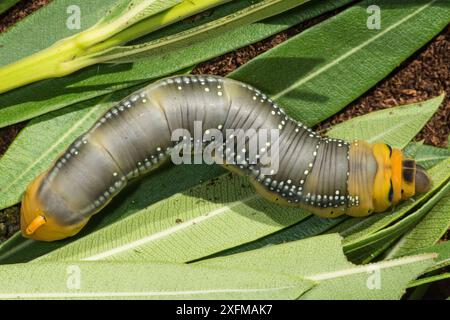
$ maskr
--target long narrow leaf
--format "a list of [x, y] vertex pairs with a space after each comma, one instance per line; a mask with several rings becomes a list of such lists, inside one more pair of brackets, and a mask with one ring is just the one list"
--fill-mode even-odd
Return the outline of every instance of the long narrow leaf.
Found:
[[27, 264], [0, 266], [0, 299], [154, 299], [294, 299], [314, 285], [312, 281], [277, 274], [258, 272], [250, 270], [243, 271], [228, 269], [214, 270], [197, 266], [162, 264], [134, 263], [106, 263], [77, 262], [73, 263]]
[[400, 239], [398, 243], [390, 250], [388, 257], [399, 257], [426, 247], [436, 244], [450, 227], [450, 190], [432, 209], [422, 221], [410, 231]]
[[[395, 108], [391, 108], [371, 113], [367, 115], [354, 118], [335, 126], [327, 133], [330, 137], [339, 138], [350, 133], [355, 139], [364, 140], [371, 143], [380, 142], [387, 143], [396, 148], [403, 149], [421, 129], [437, 110], [442, 103], [445, 96], [441, 95], [429, 100]], [[374, 131], [378, 131], [378, 134], [373, 134]]]
[[411, 253], [414, 254], [418, 254], [429, 253], [433, 252], [438, 254], [438, 256], [435, 260], [435, 262], [433, 266], [427, 269], [424, 273], [428, 273], [437, 270], [441, 269], [450, 265], [450, 241], [446, 241], [439, 244], [427, 247], [428, 248], [422, 248]]
[[270, 270], [275, 273], [301, 277], [312, 280], [318, 284], [299, 298], [301, 299], [399, 299], [403, 294], [408, 283], [433, 264], [433, 259], [436, 255], [432, 254], [413, 256], [402, 259], [384, 261], [379, 263], [362, 266], [357, 266], [347, 261], [341, 247], [341, 238], [335, 234], [307, 239], [250, 251], [244, 253], [206, 260], [196, 263], [196, 265], [223, 268], [230, 268], [244, 270], [251, 268], [255, 270]]
[[378, 248], [387, 242], [390, 242], [394, 239], [398, 239], [403, 234], [409, 230], [422, 219], [437, 202], [446, 194], [450, 191], [450, 183], [448, 183], [432, 197], [428, 201], [412, 214], [409, 215], [397, 223], [375, 233], [367, 235], [357, 240], [351, 241], [344, 245], [344, 249], [347, 254], [350, 255], [353, 261], [361, 261], [363, 257], [368, 256], [373, 257], [374, 248]]

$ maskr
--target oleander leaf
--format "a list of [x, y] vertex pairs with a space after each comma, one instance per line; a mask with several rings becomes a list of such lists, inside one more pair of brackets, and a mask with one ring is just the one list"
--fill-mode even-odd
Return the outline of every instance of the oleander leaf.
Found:
[[251, 270], [213, 269], [190, 265], [131, 262], [112, 263], [108, 262], [80, 262], [58, 263], [20, 264], [0, 266], [0, 299], [136, 299], [271, 299], [294, 299], [315, 285], [312, 281], [289, 276]]
[[95, 26], [110, 25], [115, 25], [115, 33], [123, 30], [140, 21], [181, 3], [184, 0], [116, 0], [113, 6], [107, 11], [105, 15]]
[[416, 280], [411, 282], [408, 286], [408, 288], [420, 286], [425, 284], [429, 284], [434, 282], [443, 280], [448, 279], [450, 278], [450, 274], [448, 271], [447, 273], [443, 273], [438, 275], [430, 276], [422, 278]]
[[351, 240], [344, 244], [344, 250], [352, 261], [366, 262], [371, 260], [383, 251], [386, 243], [390, 244], [417, 224], [429, 211], [432, 207], [450, 191], [450, 182], [448, 182], [426, 202], [418, 208], [412, 213], [408, 215], [398, 222], [374, 233], [364, 232], [366, 234], [355, 240]]
[[222, 268], [230, 268], [234, 270], [271, 270], [271, 272], [299, 277], [314, 281], [316, 285], [301, 296], [300, 299], [400, 299], [410, 281], [415, 279], [428, 268], [434, 264], [433, 259], [436, 255], [431, 254], [411, 256], [401, 259], [389, 260], [367, 265], [358, 266], [348, 262], [342, 251], [341, 239], [336, 233], [287, 243], [218, 258], [203, 260], [194, 265]]
[[300, 297], [300, 299], [314, 300], [321, 299], [334, 299], [338, 300], [349, 299], [371, 299], [396, 300], [401, 298], [405, 292], [409, 282], [413, 280], [428, 267], [433, 264], [433, 259], [437, 255], [433, 254], [428, 255], [410, 256], [399, 259], [391, 260], [386, 260], [372, 264], [356, 266], [339, 270], [340, 269], [324, 274], [316, 274], [306, 278], [320, 283]]
[[444, 187], [448, 182], [450, 178], [450, 158], [448, 158], [432, 168], [428, 172], [432, 178], [433, 184], [432, 189], [426, 194], [416, 196], [411, 200], [402, 203], [394, 210], [370, 216], [365, 219], [353, 219], [357, 222], [350, 227], [348, 227], [346, 231], [340, 232], [345, 238], [345, 242], [350, 242], [355, 241], [369, 234], [379, 231], [397, 221], [409, 213], [413, 209], [418, 208], [433, 195]]
[[[354, 139], [363, 140], [373, 143], [378, 142], [383, 142], [400, 149], [404, 148], [422, 128], [426, 124], [442, 103], [445, 96], [441, 95], [425, 101], [403, 106], [378, 111], [362, 116], [356, 117], [335, 126], [328, 133], [329, 137], [339, 138], [350, 132]], [[377, 134], [373, 133], [376, 130]]]
[[450, 191], [448, 191], [430, 211], [414, 228], [404, 235], [402, 237], [389, 251], [388, 257], [399, 257], [418, 250], [436, 244], [450, 227]]
[[434, 253], [438, 254], [438, 256], [435, 260], [433, 266], [427, 269], [423, 274], [429, 273], [446, 267], [450, 265], [450, 241], [445, 241], [438, 244], [424, 248], [419, 249], [415, 251], [411, 252], [411, 254], [415, 254]]

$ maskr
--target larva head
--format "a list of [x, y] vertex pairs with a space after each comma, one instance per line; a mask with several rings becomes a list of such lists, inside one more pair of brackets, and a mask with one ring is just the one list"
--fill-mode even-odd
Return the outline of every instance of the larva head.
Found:
[[43, 202], [43, 198], [48, 200], [48, 198], [40, 196], [44, 174], [41, 174], [29, 185], [23, 197], [21, 209], [21, 231], [23, 236], [32, 239], [42, 241], [50, 241], [59, 240], [74, 235], [79, 232], [82, 227], [87, 223], [88, 219], [84, 219], [71, 224], [63, 223], [62, 224], [59, 218], [49, 210], [49, 205]]
[[384, 211], [389, 207], [396, 204], [401, 200], [407, 199], [416, 194], [427, 192], [431, 186], [431, 179], [424, 168], [419, 165], [412, 159], [404, 159], [402, 152], [398, 149], [392, 149], [389, 145], [381, 143], [373, 144], [373, 153], [377, 163], [377, 171], [375, 177], [373, 188], [373, 196], [374, 212], [380, 212]]

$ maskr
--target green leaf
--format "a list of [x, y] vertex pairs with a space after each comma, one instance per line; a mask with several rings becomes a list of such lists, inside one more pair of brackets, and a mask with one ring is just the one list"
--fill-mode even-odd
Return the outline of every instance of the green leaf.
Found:
[[424, 274], [429, 273], [441, 269], [450, 265], [450, 241], [446, 241], [441, 243], [431, 246], [424, 248], [419, 249], [410, 253], [412, 254], [437, 253], [438, 257], [435, 259], [435, 263], [429, 268], [422, 273]]
[[409, 230], [423, 218], [429, 211], [443, 196], [449, 192], [450, 188], [450, 183], [448, 183], [414, 212], [393, 225], [387, 227], [377, 232], [371, 234], [367, 233], [359, 239], [347, 242], [344, 246], [344, 250], [349, 257], [354, 261], [365, 261], [373, 259], [375, 255], [374, 251], [380, 254], [379, 247], [383, 247], [387, 243], [391, 243], [394, 239], [398, 239], [403, 234]]
[[361, 266], [357, 266], [347, 261], [341, 247], [341, 239], [337, 234], [332, 234], [288, 243], [250, 251], [244, 253], [200, 261], [194, 265], [222, 268], [230, 268], [238, 270], [246, 270], [250, 268], [256, 271], [269, 270], [276, 274], [284, 274], [307, 279], [314, 281], [316, 285], [299, 298], [302, 299], [399, 299], [403, 294], [407, 285], [433, 263], [434, 254], [418, 255], [395, 260], [383, 261], [379, 263]]
[[411, 282], [408, 286], [409, 288], [418, 286], [434, 282], [439, 281], [450, 278], [450, 273], [442, 273], [444, 274], [434, 275], [436, 276], [431, 276], [419, 279], [416, 280]]
[[383, 213], [378, 213], [363, 219], [351, 219], [356, 222], [341, 233], [345, 238], [345, 243], [350, 243], [354, 241], [358, 241], [366, 236], [376, 232], [392, 224], [408, 214], [413, 209], [417, 208], [431, 197], [435, 193], [442, 189], [442, 187], [446, 185], [450, 177], [450, 158], [448, 158], [444, 161], [443, 161], [428, 171], [432, 179], [433, 183], [432, 189], [426, 194], [415, 196], [411, 199], [400, 204], [393, 210]]
[[[328, 133], [329, 137], [340, 138], [350, 132], [354, 139], [363, 140], [373, 143], [378, 142], [383, 142], [400, 149], [406, 146], [421, 129], [437, 110], [446, 96], [442, 95], [425, 101], [404, 106], [377, 111], [363, 116], [353, 118], [335, 126]], [[374, 134], [375, 131], [379, 133]]]
[[[180, 167], [171, 169], [170, 173], [161, 173], [142, 180], [142, 190], [126, 191], [128, 192], [113, 203], [118, 208], [108, 215], [99, 215], [96, 219], [95, 228], [87, 228], [86, 232], [92, 231], [146, 207], [153, 203], [177, 192], [181, 192], [203, 180], [204, 181], [213, 178], [224, 172], [220, 168], [208, 166], [202, 166], [193, 168]], [[0, 253], [2, 262], [21, 261], [26, 261], [68, 243], [63, 241], [58, 243], [46, 244], [24, 240], [17, 235], [1, 246]], [[267, 32], [271, 32], [281, 28], [285, 28], [296, 21], [317, 15], [337, 5], [339, 1], [332, 2], [326, 1], [321, 5], [311, 5], [304, 13], [292, 12], [290, 16], [284, 16], [278, 20], [271, 20], [271, 23], [250, 26], [249, 30], [260, 36]], [[43, 141], [39, 138], [41, 130], [34, 124], [36, 131], [28, 133], [24, 131], [14, 143], [26, 148], [34, 146], [42, 152], [50, 147], [56, 141], [51, 139]], [[58, 126], [58, 122], [63, 123], [68, 127], [75, 124], [81, 119], [82, 115], [71, 118], [65, 115], [63, 111], [54, 122], [47, 118], [39, 118], [35, 121], [47, 127]], [[18, 187], [15, 194], [5, 195], [4, 204], [12, 205], [20, 196], [25, 187], [25, 181], [22, 190]], [[19, 169], [24, 172], [33, 162], [31, 156], [28, 161]], [[30, 177], [37, 175], [41, 171], [37, 168], [30, 172]], [[167, 181], [171, 181], [175, 179], [179, 181], [176, 186], [167, 185]], [[154, 193], [154, 185], [160, 185], [165, 189]], [[247, 38], [248, 34], [244, 32], [233, 36], [238, 39], [243, 33]], [[14, 163], [8, 162], [4, 167], [10, 168]], [[72, 115], [75, 109], [67, 113]], [[11, 156], [13, 160], [15, 151]], [[216, 48], [221, 46], [212, 46]]]
[[[357, 98], [385, 77], [409, 56], [430, 40], [449, 23], [450, 7], [442, 1], [408, 1], [408, 5], [399, 9], [398, 4], [387, 1], [362, 1], [343, 12], [296, 36], [249, 62], [231, 74], [232, 78], [246, 81], [265, 92], [277, 101], [292, 117], [309, 125], [313, 125], [329, 117]], [[367, 8], [371, 3], [381, 6], [383, 14], [383, 27], [379, 30], [367, 29]]]
[[230, 269], [211, 269], [188, 265], [137, 263], [126, 263], [73, 262], [71, 263], [55, 263], [23, 264], [0, 266], [0, 299], [155, 299], [288, 299], [295, 299], [315, 284], [311, 281], [277, 274], [252, 271], [251, 269], [243, 271]]
[[427, 169], [430, 168], [446, 158], [450, 157], [450, 149], [439, 148], [414, 142], [407, 145], [403, 151], [404, 155], [408, 157], [414, 158], [415, 162]]
[[[81, 59], [87, 59], [91, 63], [105, 62], [112, 63], [121, 63], [134, 62], [138, 59], [147, 58], [151, 58], [155, 55], [164, 55], [174, 50], [180, 49], [182, 50], [192, 45], [197, 42], [203, 41], [209, 38], [218, 36], [233, 29], [271, 17], [284, 12], [302, 4], [308, 0], [263, 0], [224, 17], [185, 31], [177, 34], [132, 46], [121, 46], [102, 51]], [[76, 59], [73, 63], [77, 63]]]
[[390, 251], [388, 257], [398, 257], [403, 256], [411, 252], [436, 244], [450, 227], [450, 190], [442, 198], [418, 224], [410, 231], [402, 237], [399, 241]]
[[340, 217], [333, 219], [322, 218], [312, 215], [298, 223], [274, 233], [251, 242], [242, 244], [242, 245], [234, 247], [212, 255], [211, 257], [221, 256], [225, 256], [269, 246], [280, 244], [297, 240], [300, 240], [319, 235], [326, 232], [331, 228], [342, 222], [346, 218]]
[[[188, 47], [184, 50], [176, 51], [164, 56], [137, 62], [130, 65], [100, 65], [88, 68], [79, 73], [60, 79], [52, 79], [37, 83], [0, 95], [0, 123], [1, 127], [31, 118], [82, 101], [101, 95], [173, 73], [181, 69], [217, 56], [237, 48], [263, 39], [275, 33], [283, 30], [295, 24], [334, 8], [340, 4], [350, 2], [341, 0], [334, 3], [327, 1], [322, 5], [317, 3], [304, 12], [296, 11], [276, 19], [242, 28]], [[240, 9], [242, 5], [242, 0], [235, 4], [231, 3], [214, 10], [210, 18], [216, 19]], [[174, 33], [196, 26], [199, 22], [185, 23], [183, 30], [174, 28]], [[60, 8], [56, 8], [54, 14], [58, 17], [58, 13]], [[9, 41], [10, 47], [15, 42]], [[233, 6], [230, 10], [229, 6]]]
[[[107, 215], [106, 221], [115, 221], [119, 217], [125, 217], [131, 212], [136, 212], [136, 209], [129, 210], [129, 206], [136, 208], [130, 204], [135, 198], [142, 199], [137, 213], [127, 220], [99, 231], [91, 234], [82, 239], [74, 241], [67, 249], [62, 249], [61, 254], [59, 250], [54, 254], [59, 258], [62, 257], [65, 259], [88, 257], [101, 255], [102, 252], [114, 252], [114, 246], [127, 248], [127, 243], [132, 243], [131, 249], [138, 247], [140, 239], [148, 239], [143, 234], [147, 235], [151, 234], [147, 230], [140, 235], [136, 233], [137, 238], [131, 238], [124, 234], [123, 240], [117, 240], [112, 247], [105, 243], [109, 240], [97, 240], [100, 239], [109, 239], [111, 233], [120, 234], [120, 230], [129, 230], [123, 225], [141, 225], [145, 230], [147, 224], [151, 225], [157, 222], [151, 219], [155, 216], [160, 220], [160, 213], [149, 214], [148, 209], [152, 212], [159, 212], [158, 205], [145, 210], [144, 208], [155, 201], [164, 199], [164, 197], [170, 194], [162, 181], [172, 181], [175, 179], [180, 180], [179, 176], [187, 177], [181, 180], [191, 182], [183, 185], [188, 187], [194, 185], [193, 181], [198, 181], [198, 179], [189, 178], [196, 175], [204, 179], [210, 179], [222, 172], [222, 170], [211, 168], [202, 172], [202, 168], [209, 167], [186, 166], [186, 168], [176, 168], [176, 171], [170, 170], [163, 172], [159, 179], [157, 175], [153, 175], [145, 179], [141, 188], [128, 196], [124, 195], [125, 199], [124, 205], [119, 207], [112, 205], [103, 211], [101, 216]], [[274, 205], [270, 205], [271, 210], [276, 210], [279, 208], [293, 213], [274, 228], [267, 227], [257, 228], [248, 227], [253, 233], [240, 231], [242, 226], [245, 230], [247, 226], [244, 222], [236, 222], [237, 228], [229, 228], [235, 232], [226, 235], [222, 241], [218, 241], [205, 247], [204, 251], [198, 251], [194, 252], [190, 249], [182, 250], [183, 255], [176, 257], [179, 251], [173, 250], [165, 250], [171, 252], [172, 255], [164, 257], [165, 261], [187, 261], [196, 259], [232, 247], [255, 240], [298, 222], [307, 217], [306, 213], [302, 214], [298, 214], [298, 210], [285, 208]], [[267, 244], [267, 241], [277, 243], [300, 236], [311, 236], [326, 230], [340, 222], [342, 220], [333, 220], [321, 219], [314, 217], [297, 226], [287, 229], [285, 234], [278, 234], [263, 240], [261, 244], [256, 244], [258, 246]], [[32, 252], [36, 256], [55, 248], [55, 244], [47, 244], [32, 242], [25, 242], [25, 247], [17, 245], [18, 239], [14, 239], [10, 241], [20, 250]], [[201, 210], [184, 212], [177, 207], [176, 201], [176, 197], [160, 202], [161, 206], [175, 206], [180, 213], [188, 215], [177, 217], [184, 221], [189, 221], [197, 218], [208, 211], [208, 206]], [[8, 262], [17, 261], [13, 259], [30, 259], [30, 252], [19, 256], [9, 243], [0, 248], [0, 261]], [[233, 210], [228, 210], [226, 206], [227, 202], [237, 202], [245, 198], [247, 193], [245, 193], [232, 199], [224, 198], [225, 207], [219, 207], [226, 211], [220, 213], [228, 216], [229, 213], [234, 214]], [[231, 184], [222, 178], [221, 182], [223, 183], [225, 189], [229, 188], [237, 192], [242, 192], [238, 186], [243, 183], [248, 188], [248, 184], [244, 180], [236, 185]], [[152, 232], [156, 234], [163, 232], [164, 228], [169, 228], [177, 218], [169, 218], [168, 225], [162, 225], [156, 230]], [[166, 242], [177, 243], [172, 240], [172, 236], [176, 239], [180, 238], [179, 232], [169, 233]], [[150, 236], [150, 243], [145, 245], [145, 248], [154, 246], [165, 238], [154, 241]], [[444, 177], [440, 170], [437, 170], [435, 184]], [[168, 189], [177, 192], [184, 191], [182, 182], [178, 183], [179, 189]], [[391, 215], [387, 219], [383, 220], [383, 226], [394, 220]], [[266, 209], [259, 209], [259, 214], [264, 215], [271, 211]], [[152, 259], [155, 259], [159, 251], [154, 249], [151, 253]], [[71, 242], [70, 240], [57, 243], [56, 248]], [[118, 255], [128, 255], [130, 250], [118, 252]], [[348, 132], [343, 138], [351, 139], [352, 132]], [[244, 250], [252, 247], [254, 244], [250, 244], [249, 247], [245, 246], [237, 250]], [[372, 233], [381, 228], [378, 224], [371, 231]], [[162, 185], [156, 192], [153, 185]], [[85, 247], [92, 247], [91, 253], [85, 250]], [[150, 200], [147, 195], [151, 192], [154, 197]], [[211, 223], [213, 229], [221, 224]], [[94, 230], [97, 230], [105, 224], [95, 226]], [[210, 226], [210, 219], [203, 222]], [[181, 232], [183, 234], [191, 229], [187, 228]], [[398, 214], [394, 217], [397, 219], [402, 216]], [[191, 203], [195, 203], [195, 199], [190, 199]], [[362, 233], [365, 235], [367, 230], [363, 229]], [[445, 167], [443, 172], [448, 172], [447, 167]], [[189, 241], [179, 241], [182, 243], [189, 243]], [[373, 223], [372, 217], [367, 220]], [[221, 195], [224, 191], [216, 191]], [[312, 226], [311, 223], [317, 224], [317, 227]], [[91, 242], [99, 246], [97, 249]], [[54, 145], [49, 141], [48, 146]], [[200, 241], [204, 238], [196, 237]], [[82, 249], [74, 249], [71, 247], [82, 248]], [[376, 130], [371, 133], [377, 134]], [[184, 245], [177, 245], [181, 248]], [[115, 258], [115, 253], [111, 258]], [[50, 252], [49, 257], [53, 256]], [[434, 176], [431, 170], [432, 178]], [[142, 220], [148, 220], [144, 223]]]
[[116, 0], [115, 5], [107, 11], [106, 15], [96, 24], [95, 28], [105, 25], [115, 25], [115, 34], [125, 29], [140, 21], [172, 7], [183, 2], [183, 0]]
[[18, 0], [3, 0], [0, 4], [0, 14], [1, 14], [6, 11], [13, 6], [18, 2], [20, 1]]
[[411, 256], [393, 260], [387, 260], [372, 264], [359, 266], [355, 266], [336, 270], [329, 273], [313, 275], [305, 278], [320, 283], [304, 294], [301, 299], [315, 300], [320, 299], [335, 299], [339, 300], [350, 299], [400, 299], [406, 291], [405, 289], [410, 281], [414, 279], [433, 263], [434, 254]]

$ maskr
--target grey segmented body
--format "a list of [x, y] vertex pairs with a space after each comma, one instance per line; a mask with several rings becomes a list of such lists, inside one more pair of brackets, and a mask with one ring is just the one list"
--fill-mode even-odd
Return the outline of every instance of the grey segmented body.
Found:
[[[131, 95], [105, 113], [87, 133], [78, 138], [56, 162], [44, 177], [38, 191], [38, 198], [55, 217], [61, 225], [69, 225], [86, 218], [99, 211], [107, 202], [124, 188], [129, 181], [154, 169], [169, 158], [170, 152], [177, 142], [171, 141], [171, 134], [175, 129], [182, 128], [192, 132], [195, 121], [202, 121], [205, 129], [216, 128], [224, 131], [228, 129], [280, 129], [279, 146], [280, 157], [279, 170], [271, 176], [262, 174], [259, 166], [250, 164], [234, 165], [235, 169], [250, 177], [259, 191], [270, 198], [327, 214], [342, 214], [350, 206], [358, 204], [358, 198], [348, 195], [347, 186], [350, 167], [349, 152], [350, 144], [342, 140], [322, 138], [307, 127], [288, 117], [285, 112], [265, 95], [249, 85], [230, 79], [208, 76], [183, 76], [164, 79], [154, 83]], [[360, 169], [375, 172], [374, 163], [368, 163], [369, 168]]]

